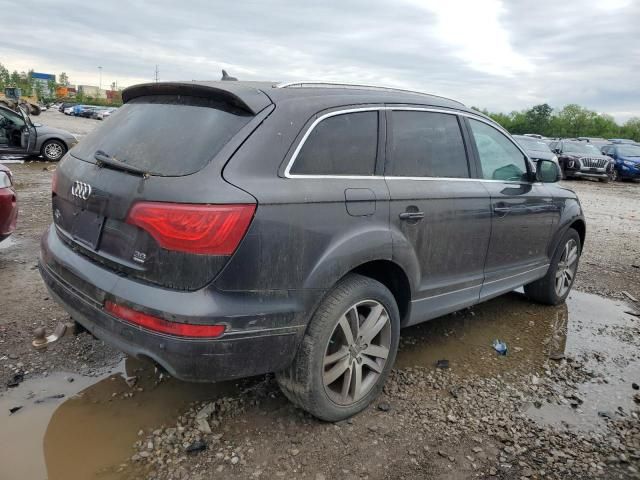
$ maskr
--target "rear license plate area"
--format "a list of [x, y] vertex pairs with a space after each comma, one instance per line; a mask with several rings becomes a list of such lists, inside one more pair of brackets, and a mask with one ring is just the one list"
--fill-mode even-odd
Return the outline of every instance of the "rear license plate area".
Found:
[[72, 221], [71, 234], [73, 239], [88, 246], [94, 250], [96, 250], [98, 246], [104, 223], [106, 217], [87, 210], [75, 211], [73, 222]]

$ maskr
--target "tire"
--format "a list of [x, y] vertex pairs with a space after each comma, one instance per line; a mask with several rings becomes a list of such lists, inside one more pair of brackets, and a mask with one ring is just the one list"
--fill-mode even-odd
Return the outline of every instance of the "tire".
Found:
[[612, 171], [611, 176], [611, 178], [610, 176], [612, 182], [621, 181], [620, 176], [617, 170], [617, 169], [614, 168]]
[[52, 161], [59, 161], [63, 157], [67, 150], [66, 145], [62, 142], [58, 140], [48, 140], [43, 143], [40, 151], [42, 156], [45, 160]]
[[[540, 303], [551, 305], [557, 305], [564, 302], [570, 292], [573, 285], [578, 267], [582, 247], [579, 234], [575, 229], [571, 228], [564, 235], [556, 248], [550, 266], [546, 275], [542, 278], [530, 284], [524, 286], [525, 293], [530, 299]], [[565, 260], [566, 254], [572, 251], [575, 246], [575, 259], [568, 264]], [[563, 288], [559, 289], [557, 283], [561, 281]], [[573, 257], [570, 253], [569, 257], [570, 261]]]
[[[380, 393], [395, 360], [399, 339], [400, 321], [398, 308], [392, 293], [382, 284], [370, 278], [350, 273], [340, 281], [325, 297], [312, 318], [292, 364], [287, 370], [277, 373], [276, 378], [285, 396], [292, 402], [321, 420], [336, 422], [353, 416], [367, 407]], [[349, 330], [354, 340], [349, 347], [345, 328]], [[354, 335], [354, 325], [357, 320], [359, 327], [359, 335]], [[372, 328], [365, 328], [369, 319]], [[360, 389], [356, 388], [360, 376]]]

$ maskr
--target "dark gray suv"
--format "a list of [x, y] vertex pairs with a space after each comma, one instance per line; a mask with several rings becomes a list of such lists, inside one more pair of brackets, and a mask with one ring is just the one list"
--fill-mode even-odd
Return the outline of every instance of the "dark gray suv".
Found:
[[449, 99], [412, 92], [374, 87], [302, 83], [193, 82], [143, 84], [123, 91], [124, 106], [65, 156], [55, 174], [52, 198], [53, 224], [43, 236], [40, 269], [50, 291], [77, 321], [98, 337], [134, 356], [149, 359], [180, 379], [209, 382], [275, 371], [285, 396], [321, 419], [336, 421], [362, 411], [379, 393], [396, 356], [400, 329], [483, 301], [522, 286], [531, 299], [550, 304], [564, 302], [573, 283], [585, 235], [585, 222], [576, 194], [553, 184], [559, 177], [558, 165], [543, 159], [534, 164], [504, 130], [492, 120]]

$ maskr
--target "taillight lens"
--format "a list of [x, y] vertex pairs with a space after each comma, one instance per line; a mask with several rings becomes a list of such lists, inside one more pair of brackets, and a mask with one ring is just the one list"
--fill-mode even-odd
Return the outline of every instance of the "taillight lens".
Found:
[[165, 249], [198, 254], [221, 255], [231, 255], [235, 250], [244, 236], [251, 222], [256, 208], [254, 204], [206, 205], [148, 202], [141, 202], [135, 204], [129, 213], [127, 223], [137, 226], [147, 231]]
[[153, 331], [175, 336], [195, 338], [213, 338], [221, 336], [225, 330], [225, 325], [200, 325], [172, 322], [150, 315], [146, 314], [130, 308], [110, 301], [105, 301], [105, 310], [111, 314], [125, 321]]

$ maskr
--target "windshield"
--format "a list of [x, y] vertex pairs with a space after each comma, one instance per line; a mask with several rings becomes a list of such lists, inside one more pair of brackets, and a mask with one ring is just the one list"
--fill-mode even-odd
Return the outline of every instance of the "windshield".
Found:
[[550, 152], [548, 145], [542, 141], [534, 138], [520, 137], [515, 138], [519, 144], [526, 150], [541, 152]]
[[152, 175], [169, 176], [179, 176], [194, 173], [203, 168], [220, 150], [253, 117], [243, 112], [230, 109], [212, 100], [182, 96], [158, 96], [138, 97], [114, 111], [105, 123], [85, 137], [73, 150], [72, 155], [95, 164], [95, 154], [99, 151], [106, 156]]
[[633, 157], [639, 157], [640, 155], [640, 146], [630, 145], [626, 145], [624, 146], [618, 147], [618, 153], [620, 156]]
[[579, 142], [565, 142], [563, 146], [563, 152], [570, 152], [579, 153], [587, 155], [603, 155], [595, 146], [585, 143]]

